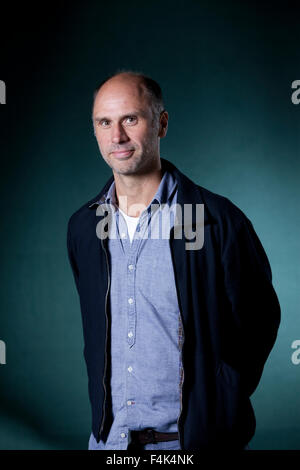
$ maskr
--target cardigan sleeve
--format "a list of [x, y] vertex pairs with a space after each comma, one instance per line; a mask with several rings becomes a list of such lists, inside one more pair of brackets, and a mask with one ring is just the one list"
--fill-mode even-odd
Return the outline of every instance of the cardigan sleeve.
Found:
[[275, 343], [280, 322], [281, 315], [279, 302], [272, 284], [272, 272], [267, 256], [250, 220], [245, 215], [236, 226], [228, 230], [223, 249], [222, 258], [224, 273], [225, 290], [229, 300], [233, 317], [231, 320], [235, 326], [235, 331], [239, 336], [237, 343], [240, 345], [240, 350], [235, 352], [235, 361], [238, 366], [242, 381], [249, 396], [254, 392], [260, 380], [265, 363]]

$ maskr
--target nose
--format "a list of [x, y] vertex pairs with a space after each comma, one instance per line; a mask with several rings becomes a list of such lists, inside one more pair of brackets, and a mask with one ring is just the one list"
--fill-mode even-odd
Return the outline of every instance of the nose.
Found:
[[113, 143], [117, 143], [124, 142], [129, 140], [129, 138], [126, 133], [121, 123], [116, 123], [112, 128], [112, 141]]

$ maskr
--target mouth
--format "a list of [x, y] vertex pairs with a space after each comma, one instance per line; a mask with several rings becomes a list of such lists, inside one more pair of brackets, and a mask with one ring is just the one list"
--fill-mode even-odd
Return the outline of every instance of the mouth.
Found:
[[130, 155], [134, 152], [134, 149], [130, 149], [132, 150], [125, 150], [112, 152], [113, 155], [117, 158], [122, 158], [126, 157]]

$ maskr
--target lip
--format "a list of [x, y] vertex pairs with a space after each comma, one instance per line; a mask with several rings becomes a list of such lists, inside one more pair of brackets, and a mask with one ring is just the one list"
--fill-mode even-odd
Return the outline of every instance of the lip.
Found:
[[118, 158], [122, 158], [128, 156], [132, 153], [133, 153], [134, 150], [132, 148], [131, 150], [121, 151], [112, 152], [114, 156]]

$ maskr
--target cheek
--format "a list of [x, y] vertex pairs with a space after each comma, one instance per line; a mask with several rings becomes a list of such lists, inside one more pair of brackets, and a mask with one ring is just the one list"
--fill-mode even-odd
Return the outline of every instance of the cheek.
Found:
[[149, 148], [153, 149], [151, 148], [155, 147], [155, 139], [153, 134], [146, 134], [148, 135], [144, 136], [143, 142], [143, 146]]
[[138, 137], [137, 139], [144, 147], [145, 145], [150, 146], [148, 145], [152, 146], [154, 141], [154, 132], [150, 131], [146, 132], [141, 132]]
[[100, 148], [100, 150], [105, 152], [108, 146], [108, 144], [107, 139], [102, 136], [101, 137], [98, 133], [98, 135], [96, 135], [97, 140], [99, 148]]

